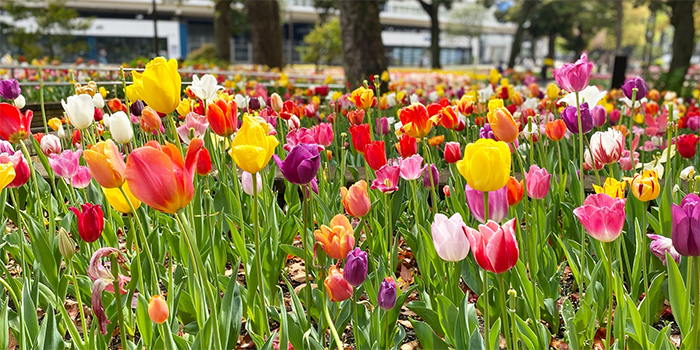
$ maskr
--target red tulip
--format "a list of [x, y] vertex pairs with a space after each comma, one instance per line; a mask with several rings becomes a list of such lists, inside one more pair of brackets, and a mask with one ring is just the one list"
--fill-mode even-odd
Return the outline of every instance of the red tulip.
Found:
[[368, 164], [372, 169], [376, 171], [378, 170], [387, 163], [387, 160], [385, 152], [385, 146], [384, 141], [373, 141], [366, 145], [364, 149], [364, 156]]
[[515, 228], [516, 220], [512, 219], [500, 227], [496, 222], [490, 220], [484, 225], [479, 225], [479, 231], [468, 227], [468, 236], [475, 259], [480, 266], [487, 271], [499, 274], [507, 271], [513, 267], [517, 263], [519, 255], [519, 250], [515, 234]]
[[407, 158], [417, 153], [417, 143], [416, 139], [406, 134], [404, 134], [399, 137], [399, 142], [395, 144], [396, 149], [402, 158]]
[[687, 158], [693, 158], [695, 155], [697, 150], [696, 146], [698, 141], [698, 136], [691, 134], [684, 134], [679, 136], [678, 135], [677, 144], [678, 151], [682, 157]]
[[228, 137], [234, 133], [237, 129], [237, 117], [238, 109], [235, 101], [226, 101], [222, 99], [218, 99], [213, 103], [208, 104], [207, 107], [206, 117], [214, 133], [220, 136]]
[[76, 215], [78, 222], [78, 232], [80, 237], [86, 242], [91, 243], [97, 240], [100, 236], [104, 227], [104, 219], [103, 212], [100, 205], [93, 205], [89, 203], [83, 204], [80, 210], [74, 207], [68, 208]]
[[445, 144], [444, 156], [445, 160], [448, 164], [456, 163], [458, 161], [462, 159], [461, 145], [457, 142], [452, 141]]
[[196, 169], [198, 175], [202, 176], [206, 176], [211, 172], [212, 168], [212, 162], [211, 157], [209, 152], [205, 147], [199, 152]]
[[0, 103], [0, 118], [2, 121], [0, 124], [0, 137], [12, 143], [16, 143], [20, 141], [25, 140], [30, 136], [30, 129], [33, 113], [31, 110], [27, 110], [24, 115], [17, 107], [7, 103]]
[[369, 124], [363, 124], [357, 125], [350, 126], [349, 130], [351, 135], [352, 139], [353, 146], [358, 153], [364, 154], [365, 146], [371, 142], [371, 137], [369, 129]]

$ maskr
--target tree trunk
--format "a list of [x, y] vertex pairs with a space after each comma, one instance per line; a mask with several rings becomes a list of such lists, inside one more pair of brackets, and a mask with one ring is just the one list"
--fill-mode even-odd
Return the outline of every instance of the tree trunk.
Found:
[[377, 0], [362, 1], [346, 0], [339, 0], [341, 34], [343, 53], [343, 64], [347, 83], [352, 88], [356, 88], [371, 76], [380, 74], [387, 69], [387, 61], [385, 49], [381, 36], [381, 25], [379, 19], [379, 4]]
[[669, 0], [668, 3], [672, 8], [672, 12], [670, 21], [674, 28], [674, 35], [672, 45], [672, 60], [666, 78], [666, 84], [665, 88], [673, 91], [680, 92], [688, 69], [690, 64], [690, 60], [694, 49], [694, 36], [695, 30], [693, 13], [694, 1], [682, 0]]
[[277, 0], [246, 0], [246, 7], [248, 12], [248, 16], [253, 54], [253, 63], [258, 64], [266, 65], [271, 68], [282, 68], [284, 64], [283, 43], [283, 34], [281, 24], [279, 4]]
[[623, 16], [623, 5], [622, 0], [618, 0], [615, 2], [616, 6], [616, 12], [617, 18], [615, 36], [615, 41], [616, 45], [615, 49], [616, 51], [616, 55], [621, 55], [623, 28], [622, 29]]
[[432, 69], [441, 69], [440, 55], [441, 51], [440, 44], [440, 29], [438, 16], [437, 11], [438, 6], [433, 6], [433, 13], [431, 13], [431, 45]]
[[230, 52], [230, 40], [232, 32], [231, 15], [231, 0], [216, 0], [215, 5], [214, 19], [215, 37], [217, 58], [228, 63], [231, 61]]
[[508, 64], [508, 68], [513, 68], [515, 65], [515, 61], [521, 50], [523, 35], [525, 30], [524, 25], [527, 20], [530, 16], [532, 12], [539, 3], [539, 0], [533, 0], [531, 1], [524, 1], [521, 8], [520, 15], [518, 22], [518, 26], [515, 34], [513, 39], [513, 43], [511, 47], [510, 57]]
[[555, 56], [555, 45], [558, 34], [557, 32], [550, 32], [548, 38], [548, 49], [547, 58], [554, 60]]
[[650, 65], [653, 48], [653, 40], [654, 34], [656, 27], [656, 9], [651, 7], [650, 11], [651, 10], [645, 35], [645, 43], [643, 53], [643, 75], [648, 79], [649, 75], [648, 69]]

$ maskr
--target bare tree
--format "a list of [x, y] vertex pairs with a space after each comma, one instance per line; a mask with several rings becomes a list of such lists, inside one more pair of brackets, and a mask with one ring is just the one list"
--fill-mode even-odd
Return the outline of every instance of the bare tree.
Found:
[[360, 1], [348, 0], [339, 0], [341, 34], [343, 50], [343, 58], [346, 81], [352, 87], [356, 87], [362, 84], [363, 80], [372, 75], [378, 75], [387, 69], [387, 61], [385, 49], [381, 36], [381, 25], [379, 19], [379, 0]]

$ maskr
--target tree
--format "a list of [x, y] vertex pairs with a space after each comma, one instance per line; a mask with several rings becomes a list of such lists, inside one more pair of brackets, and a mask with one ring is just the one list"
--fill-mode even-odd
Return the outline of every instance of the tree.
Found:
[[668, 72], [665, 77], [665, 83], [664, 88], [675, 91], [680, 92], [688, 69], [690, 65], [690, 60], [694, 50], [695, 27], [693, 14], [694, 6], [694, 0], [668, 0], [667, 4], [671, 7], [671, 23], [674, 27], [674, 33], [672, 45], [672, 58]]
[[544, 3], [535, 10], [531, 16], [531, 25], [526, 29], [534, 39], [544, 37], [548, 37], [548, 49], [547, 58], [555, 59], [555, 43], [557, 38], [564, 33], [570, 33], [573, 27], [574, 20], [581, 10], [581, 7], [578, 2], [561, 1], [551, 0]]
[[432, 68], [437, 69], [441, 69], [440, 56], [440, 34], [441, 30], [438, 15], [440, 6], [442, 6], [449, 10], [452, 6], [452, 0], [418, 0], [421, 6], [429, 16], [431, 21], [431, 54]]
[[320, 63], [323, 62], [329, 64], [342, 55], [342, 46], [340, 25], [338, 19], [333, 19], [323, 24], [317, 24], [311, 32], [304, 37], [303, 41], [305, 45], [297, 48], [301, 55], [302, 61], [306, 62], [315, 63], [317, 71]]
[[217, 58], [222, 61], [229, 62], [231, 61], [230, 53], [231, 49], [230, 40], [232, 32], [232, 23], [231, 18], [232, 14], [231, 7], [231, 0], [215, 0], [214, 22], [214, 26]]
[[[92, 19], [80, 19], [77, 10], [64, 7], [66, 0], [26, 0], [21, 2], [9, 1], [2, 1], [2, 10], [6, 11], [13, 20], [9, 23], [3, 24], [8, 41], [11, 46], [17, 47], [20, 53], [25, 55], [28, 59], [36, 58], [46, 55], [52, 58], [58, 58], [55, 51], [58, 46], [63, 54], [80, 52], [86, 48], [86, 43], [75, 39], [74, 35], [78, 32], [87, 30], [91, 25]], [[37, 24], [26, 28], [13, 25], [19, 20], [33, 19]]]
[[248, 19], [250, 30], [250, 36], [253, 52], [253, 63], [265, 65], [272, 68], [282, 68], [284, 64], [283, 49], [283, 36], [281, 24], [279, 4], [277, 0], [246, 0], [246, 7], [248, 14]]
[[321, 24], [326, 23], [330, 14], [334, 11], [338, 9], [338, 5], [337, 0], [313, 0], [313, 5], [316, 10], [318, 10], [319, 20]]
[[524, 0], [520, 7], [519, 15], [517, 22], [518, 26], [516, 30], [511, 48], [510, 56], [508, 64], [508, 68], [513, 68], [515, 64], [515, 61], [520, 52], [522, 44], [523, 36], [525, 29], [525, 24], [530, 17], [532, 13], [540, 3], [540, 0]]
[[352, 87], [357, 87], [372, 75], [379, 75], [387, 69], [387, 61], [385, 49], [381, 36], [381, 25], [379, 19], [379, 0], [360, 1], [348, 0], [339, 0], [341, 36], [342, 40], [344, 69], [347, 83]]

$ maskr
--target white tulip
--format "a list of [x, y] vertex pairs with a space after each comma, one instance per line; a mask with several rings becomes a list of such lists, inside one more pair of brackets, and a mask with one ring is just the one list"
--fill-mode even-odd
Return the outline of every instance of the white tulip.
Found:
[[48, 134], [43, 136], [40, 143], [40, 148], [43, 153], [47, 156], [51, 154], [57, 154], [61, 153], [61, 143], [60, 139], [56, 136], [52, 134]]
[[235, 101], [237, 105], [238, 108], [243, 109], [248, 107], [247, 98], [240, 94], [236, 94], [235, 97]]
[[193, 76], [193, 80], [190, 89], [196, 96], [202, 100], [204, 100], [208, 103], [213, 101], [217, 95], [218, 91], [223, 89], [223, 86], [217, 85], [217, 81], [215, 77], [210, 74], [205, 74], [201, 79], [196, 75]]
[[492, 86], [493, 85], [488, 84], [485, 88], [478, 91], [479, 97], [481, 101], [487, 101], [493, 96], [495, 92]]
[[263, 109], [267, 107], [265, 106], [267, 106], [265, 101], [262, 97], [258, 97], [258, 98], [260, 105], [260, 109]]
[[63, 126], [64, 125], [61, 125], [58, 130], [57, 133], [58, 137], [64, 139], [67, 137], [67, 134]]
[[132, 139], [133, 135], [133, 131], [129, 117], [122, 111], [120, 111], [111, 115], [110, 120], [110, 130], [112, 138], [119, 143], [124, 144], [128, 143]]
[[411, 93], [410, 99], [410, 103], [412, 104], [417, 103], [419, 102], [419, 98], [417, 94], [413, 93], [412, 95]]
[[388, 95], [387, 96], [387, 104], [390, 108], [396, 106], [397, 103], [396, 98], [396, 93], [392, 93]]
[[100, 109], [104, 108], [105, 102], [101, 94], [100, 93], [96, 93], [92, 98], [94, 107]]
[[20, 94], [14, 101], [14, 105], [18, 108], [21, 109], [25, 107], [26, 101], [24, 96]]
[[[595, 86], [589, 86], [585, 88], [585, 89], [578, 93], [579, 99], [579, 103], [581, 104], [585, 102], [588, 103], [589, 108], [593, 108], [602, 99], [606, 96], [607, 92], [605, 91], [601, 91]], [[576, 93], [569, 93], [564, 97], [559, 100], [565, 102], [566, 102], [568, 106], [576, 106]]]
[[694, 177], [696, 172], [695, 168], [691, 165], [682, 170], [680, 174], [680, 178], [687, 181], [692, 180]]
[[61, 102], [63, 107], [69, 118], [71, 124], [78, 129], [83, 130], [90, 126], [94, 120], [94, 105], [91, 96], [86, 94], [79, 95], [68, 96], [67, 102], [63, 100]]

